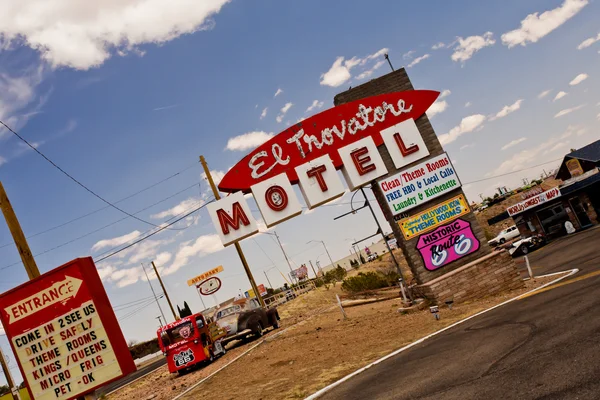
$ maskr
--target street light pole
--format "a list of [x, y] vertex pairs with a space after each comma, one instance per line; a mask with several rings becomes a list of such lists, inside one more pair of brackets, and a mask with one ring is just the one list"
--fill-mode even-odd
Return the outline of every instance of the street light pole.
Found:
[[150, 281], [147, 273], [143, 264], [142, 262], [142, 267], [144, 271], [146, 277], [149, 284], [155, 300], [157, 304], [161, 314], [164, 320], [167, 321], [165, 317], [159, 302], [152, 285]]
[[270, 287], [273, 288], [273, 286], [270, 281], [266, 272], [267, 271], [263, 271], [267, 281]]
[[[159, 274], [156, 266], [153, 260], [151, 263], [158, 279], [164, 294], [167, 300], [169, 306], [171, 310], [175, 321], [179, 319], [176, 313], [175, 312], [169, 296], [167, 291]], [[167, 323], [166, 319], [164, 323]]]
[[320, 242], [323, 246], [330, 261], [332, 267], [334, 267], [334, 263], [329, 253], [324, 241], [320, 240], [312, 240], [306, 243], [308, 244], [312, 242]]

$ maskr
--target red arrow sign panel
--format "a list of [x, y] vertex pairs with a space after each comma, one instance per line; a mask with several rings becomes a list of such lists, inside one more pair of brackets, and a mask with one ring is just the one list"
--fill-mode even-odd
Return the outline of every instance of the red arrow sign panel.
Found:
[[252, 185], [285, 172], [292, 183], [296, 183], [298, 178], [294, 168], [326, 154], [330, 156], [337, 170], [343, 166], [337, 150], [366, 137], [372, 137], [378, 146], [383, 143], [380, 131], [411, 118], [415, 120], [426, 112], [440, 94], [436, 91], [424, 90], [412, 90], [414, 91], [395, 92], [366, 98], [326, 110], [292, 126], [277, 135], [250, 153], [234, 166], [224, 177], [218, 186], [222, 192], [249, 191]]

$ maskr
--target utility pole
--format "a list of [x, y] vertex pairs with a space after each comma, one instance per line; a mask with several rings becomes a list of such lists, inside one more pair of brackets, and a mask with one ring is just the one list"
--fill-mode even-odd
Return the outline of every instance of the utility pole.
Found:
[[266, 279], [270, 287], [273, 289], [273, 286], [270, 281], [266, 272], [267, 271], [263, 271]]
[[200, 292], [198, 284], [196, 287], [198, 293], [203, 306], [203, 310], [202, 311], [206, 310], [208, 308], [205, 305], [204, 300], [203, 302], [203, 297], [201, 296], [203, 296]]
[[[154, 262], [155, 261], [151, 261], [152, 266], [161, 286], [163, 292], [166, 298], [173, 315], [175, 321], [179, 319], [174, 309], [167, 291], [159, 274], [157, 270], [157, 268]], [[166, 319], [164, 323], [167, 323]]]
[[[275, 231], [274, 231], [273, 235], [275, 236], [282, 252], [283, 253], [287, 263], [290, 270], [290, 273], [293, 274], [293, 269], [286, 253], [280, 241], [279, 237]], [[298, 281], [296, 278], [296, 283], [298, 283]], [[291, 274], [290, 277], [292, 276]]]
[[[247, 276], [253, 290], [257, 295], [259, 302], [263, 308], [266, 308], [263, 298], [259, 294], [259, 292], [255, 281], [244, 254], [242, 250], [241, 246], [237, 240], [234, 244], [237, 252], [239, 256]], [[220, 195], [215, 184], [211, 175], [210, 170], [204, 157], [201, 154], [200, 161], [202, 165], [208, 181], [213, 192], [215, 199], [218, 200], [220, 199]]]
[[332, 259], [329, 253], [324, 241], [320, 240], [312, 240], [306, 243], [308, 244], [312, 242], [320, 242], [323, 246], [330, 261], [332, 267], [334, 267], [334, 264]]
[[[34, 279], [40, 276], [40, 272], [34, 259], [24, 234], [3, 186], [0, 181], [0, 207], [4, 216], [26, 271], [30, 280]], [[8, 385], [12, 396], [13, 400], [20, 400], [18, 392], [12, 392], [16, 388], [9, 369], [5, 361], [5, 355], [0, 347], [0, 362]]]
[[312, 269], [315, 276], [315, 280], [316, 278], [317, 280], [318, 276], [315, 270], [313, 265], [312, 260], [309, 260], [309, 261], [311, 268]]
[[11, 392], [12, 398], [14, 400], [20, 400], [18, 394], [16, 396], [13, 390], [17, 387], [15, 387], [13, 379], [10, 373], [10, 369], [8, 367], [4, 354], [0, 347], [0, 363], [6, 379], [8, 387]]
[[155, 300], [157, 304], [161, 314], [164, 320], [167, 321], [167, 320], [163, 312], [157, 297], [149, 279], [148, 275], [142, 262], [142, 267], [148, 282], [152, 292]]
[[1, 182], [0, 183], [0, 205], [10, 231], [12, 235], [18, 251], [29, 278], [31, 280], [38, 277], [40, 275], [39, 271], [19, 222], [14, 211]]

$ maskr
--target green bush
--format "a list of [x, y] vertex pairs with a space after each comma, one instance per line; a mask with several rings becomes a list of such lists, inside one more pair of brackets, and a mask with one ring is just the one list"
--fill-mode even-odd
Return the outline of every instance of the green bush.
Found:
[[342, 290], [347, 292], [356, 293], [370, 290], [374, 290], [390, 286], [387, 276], [374, 272], [368, 272], [366, 273], [360, 273], [356, 276], [350, 277], [345, 279], [342, 284]]

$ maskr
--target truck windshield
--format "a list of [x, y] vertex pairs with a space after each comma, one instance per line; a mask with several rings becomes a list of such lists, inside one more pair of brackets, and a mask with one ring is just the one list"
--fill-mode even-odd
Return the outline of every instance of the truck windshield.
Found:
[[161, 332], [161, 340], [165, 346], [169, 345], [174, 344], [188, 340], [193, 337], [194, 333], [194, 324], [191, 322], [187, 322], [177, 326], [165, 331]]
[[219, 311], [216, 318], [219, 319], [232, 314], [237, 313], [241, 311], [241, 307], [238, 305], [234, 305], [236, 306], [232, 306]]

